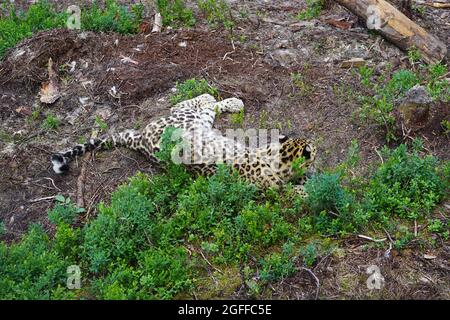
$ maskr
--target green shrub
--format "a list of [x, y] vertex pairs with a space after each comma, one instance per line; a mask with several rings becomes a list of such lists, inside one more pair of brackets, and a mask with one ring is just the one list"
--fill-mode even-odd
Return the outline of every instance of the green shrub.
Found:
[[191, 27], [195, 24], [196, 21], [192, 10], [186, 7], [183, 0], [157, 0], [156, 2], [158, 9], [162, 16], [163, 20], [163, 25], [167, 26], [178, 27], [184, 26]]
[[108, 207], [102, 203], [99, 207], [99, 212], [98, 217], [86, 226], [84, 232], [84, 255], [89, 265], [90, 272], [98, 273], [105, 272], [110, 264], [117, 262], [123, 259], [132, 263], [136, 263], [139, 252], [151, 244], [152, 239], [149, 237], [153, 223], [152, 213], [156, 210], [153, 204], [145, 195], [145, 190], [142, 190], [144, 175], [131, 180], [129, 185], [121, 186], [117, 190], [111, 197], [111, 203]]
[[48, 217], [51, 222], [56, 225], [60, 223], [73, 224], [75, 220], [79, 214], [85, 212], [84, 208], [79, 208], [74, 204], [72, 202], [70, 198], [65, 198], [59, 195], [56, 198], [57, 203], [53, 209], [48, 212]]
[[450, 102], [450, 84], [444, 77], [449, 71], [447, 66], [440, 63], [429, 65], [428, 69], [427, 86], [427, 90], [431, 96], [435, 100], [441, 100], [444, 102]]
[[230, 8], [226, 2], [222, 0], [198, 0], [198, 5], [199, 9], [203, 12], [206, 17], [208, 23], [213, 25], [222, 24], [225, 28], [231, 32], [234, 24]]
[[416, 219], [428, 215], [433, 207], [437, 205], [443, 195], [446, 180], [442, 180], [437, 171], [438, 163], [436, 157], [430, 156], [420, 157], [417, 152], [409, 153], [405, 144], [400, 146], [393, 150], [384, 149], [384, 154], [387, 158], [384, 162], [377, 170], [371, 181], [367, 196], [372, 211], [384, 215], [396, 215], [403, 218]]
[[293, 246], [288, 243], [283, 246], [283, 249], [281, 253], [274, 253], [266, 255], [260, 262], [261, 267], [260, 274], [260, 279], [265, 282], [270, 282], [279, 280], [287, 277], [294, 273], [296, 269], [294, 261], [292, 257], [293, 251]]
[[182, 101], [188, 100], [207, 93], [217, 98], [219, 96], [218, 91], [216, 88], [209, 85], [205, 79], [198, 80], [193, 78], [187, 80], [182, 83], [176, 83], [177, 92], [170, 97], [170, 102], [174, 105]]
[[316, 18], [320, 15], [322, 10], [325, 3], [325, 1], [323, 0], [306, 0], [307, 8], [299, 13], [297, 16], [297, 19], [302, 20], [312, 20], [310, 19]]
[[306, 200], [309, 207], [315, 215], [323, 211], [337, 213], [341, 213], [344, 209], [351, 201], [350, 195], [343, 189], [340, 183], [340, 178], [338, 174], [319, 174], [314, 176], [305, 183], [305, 191], [307, 192], [308, 196]]
[[448, 223], [447, 221], [443, 221], [439, 219], [429, 219], [428, 222], [428, 226], [427, 228], [430, 232], [442, 235], [442, 237], [446, 240], [448, 240], [450, 232], [449, 228]]
[[153, 249], [140, 252], [136, 268], [123, 261], [111, 267], [111, 271], [104, 277], [95, 280], [92, 285], [94, 293], [98, 298], [110, 300], [141, 299], [171, 299], [178, 293], [192, 287], [194, 279], [192, 277], [194, 273], [191, 269], [191, 264], [184, 248], [169, 247], [168, 249]]
[[303, 262], [306, 267], [312, 267], [316, 261], [318, 257], [318, 250], [315, 242], [312, 242], [307, 245], [301, 248], [300, 250], [300, 254], [303, 258]]
[[8, 245], [0, 242], [0, 297], [3, 299], [49, 299], [54, 298], [55, 291], [66, 284], [66, 268], [73, 263], [66, 260], [55, 251], [52, 247], [52, 242], [41, 226], [37, 225], [32, 225], [29, 231], [19, 243]]
[[82, 8], [81, 13], [81, 28], [84, 30], [88, 30], [100, 32], [115, 32], [123, 34], [129, 34], [138, 32], [139, 26], [143, 19], [143, 12], [144, 8], [142, 4], [133, 5], [130, 11], [126, 6], [118, 4], [117, 0], [106, 0], [104, 9], [100, 7], [96, 0], [90, 7]]

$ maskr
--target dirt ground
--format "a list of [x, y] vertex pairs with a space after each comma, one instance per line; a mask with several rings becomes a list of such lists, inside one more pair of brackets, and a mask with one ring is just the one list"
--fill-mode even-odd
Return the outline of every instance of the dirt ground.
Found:
[[[77, 183], [83, 160], [74, 165], [68, 175], [58, 176], [52, 172], [49, 159], [52, 153], [77, 143], [80, 137], [89, 137], [96, 126], [95, 117], [101, 117], [108, 125], [108, 130], [144, 127], [146, 122], [169, 112], [168, 96], [176, 82], [200, 76], [218, 88], [223, 98], [234, 96], [241, 98], [245, 104], [244, 128], [280, 128], [283, 132], [313, 139], [319, 147], [317, 168], [333, 167], [344, 159], [351, 141], [358, 139], [362, 153], [362, 170], [378, 158], [376, 151], [385, 144], [383, 129], [360, 124], [354, 115], [359, 106], [355, 96], [360, 89], [359, 78], [352, 70], [340, 68], [340, 63], [346, 59], [363, 58], [381, 74], [388, 62], [396, 69], [408, 64], [405, 54], [378, 36], [367, 32], [357, 18], [335, 5], [328, 6], [319, 19], [301, 23], [293, 17], [305, 6], [304, 1], [230, 1], [237, 22], [233, 32], [236, 40], [232, 42], [226, 30], [213, 31], [201, 22], [192, 30], [166, 30], [159, 34], [126, 36], [59, 30], [41, 32], [15, 47], [0, 64], [0, 215], [7, 232], [0, 240], [15, 241], [26, 231], [30, 223], [39, 222], [52, 231], [46, 212], [54, 203], [46, 198], [59, 194], [77, 199]], [[300, 271], [294, 276], [274, 285], [269, 297], [287, 299], [313, 299], [317, 297], [332, 299], [367, 298], [423, 299], [449, 299], [450, 269], [450, 245], [446, 242], [432, 253], [438, 258], [429, 260], [423, 258], [425, 249], [418, 247], [384, 257], [386, 249], [367, 246], [367, 241], [354, 237], [342, 243], [344, 253], [325, 256], [314, 271], [321, 285], [307, 271]], [[114, 189], [139, 170], [152, 174], [156, 169], [142, 156], [130, 151], [117, 149], [97, 155], [86, 163], [84, 200], [88, 219], [96, 214], [96, 204], [107, 200]], [[58, 68], [62, 96], [55, 104], [42, 107], [38, 117], [31, 115], [37, 106], [39, 87], [48, 77], [46, 65], [50, 57]], [[450, 44], [450, 11], [426, 9], [425, 15], [414, 17], [416, 21], [439, 36], [445, 43]], [[448, 137], [437, 129], [419, 133], [429, 151], [443, 160], [450, 158]], [[379, 265], [387, 285], [382, 291], [369, 291], [365, 285], [367, 265]], [[62, 120], [58, 130], [41, 129], [41, 123], [50, 112]], [[327, 23], [326, 19], [342, 19], [352, 23], [352, 29], [342, 30]], [[297, 72], [303, 75], [305, 92], [292, 85], [291, 74]], [[225, 129], [233, 126], [229, 116], [222, 116], [216, 127]], [[449, 215], [449, 204], [443, 204], [436, 214]], [[248, 296], [239, 290], [229, 297], [240, 299]]]

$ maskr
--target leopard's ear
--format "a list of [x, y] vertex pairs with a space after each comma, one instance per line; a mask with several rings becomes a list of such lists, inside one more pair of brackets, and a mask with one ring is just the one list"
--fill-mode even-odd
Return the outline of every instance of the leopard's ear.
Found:
[[308, 143], [303, 150], [302, 155], [307, 160], [311, 159], [312, 148], [311, 147]]
[[286, 142], [289, 138], [287, 135], [280, 134], [279, 137], [279, 142], [282, 143]]

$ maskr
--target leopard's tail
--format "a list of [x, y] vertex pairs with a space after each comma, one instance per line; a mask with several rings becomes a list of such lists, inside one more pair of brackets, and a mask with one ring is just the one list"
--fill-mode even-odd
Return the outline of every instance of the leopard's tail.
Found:
[[79, 144], [72, 148], [71, 149], [56, 153], [51, 156], [51, 160], [54, 172], [58, 174], [63, 174], [69, 170], [69, 163], [76, 158], [83, 155], [88, 152], [92, 151], [103, 150], [121, 146], [129, 148], [129, 149], [138, 150], [140, 146], [141, 134], [134, 130], [126, 130], [122, 132], [105, 136], [101, 138], [92, 138], [87, 142], [83, 144]]

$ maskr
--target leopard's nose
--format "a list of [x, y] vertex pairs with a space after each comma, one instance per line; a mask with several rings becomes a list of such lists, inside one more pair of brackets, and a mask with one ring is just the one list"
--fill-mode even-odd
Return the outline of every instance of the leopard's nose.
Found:
[[316, 172], [316, 168], [312, 165], [309, 167], [308, 168], [305, 174], [307, 178], [310, 178], [315, 175], [317, 171]]

